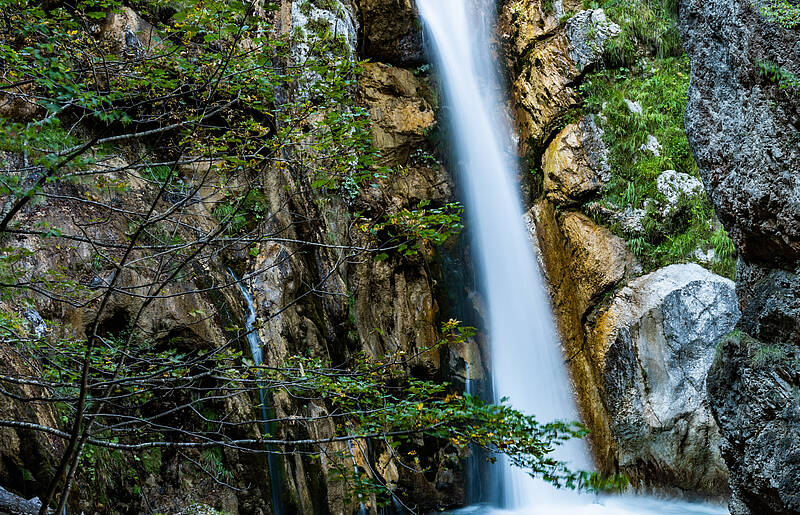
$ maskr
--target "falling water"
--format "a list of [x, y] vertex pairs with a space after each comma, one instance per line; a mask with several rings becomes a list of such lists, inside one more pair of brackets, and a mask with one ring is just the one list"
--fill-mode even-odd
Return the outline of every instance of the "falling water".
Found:
[[[486, 0], [417, 0], [418, 8], [432, 38], [450, 116], [456, 153], [459, 160], [459, 175], [471, 224], [473, 243], [486, 302], [495, 398], [508, 397], [515, 408], [536, 416], [540, 421], [576, 420], [578, 416], [543, 283], [522, 218], [521, 204], [516, 185], [517, 165], [513, 155], [510, 129], [497, 113], [502, 105], [499, 82], [489, 51], [494, 6]], [[647, 504], [655, 501], [640, 499], [603, 499], [604, 507], [597, 498], [557, 490], [506, 463], [501, 466], [500, 488], [489, 485], [491, 505], [524, 513], [563, 513], [566, 504], [569, 513], [649, 513]], [[577, 440], [559, 449], [557, 457], [576, 469], [589, 469], [592, 465], [585, 443]], [[676, 502], [654, 507], [656, 513], [668, 513], [679, 506]], [[697, 513], [724, 513], [714, 507]], [[487, 507], [475, 507], [472, 512], [495, 510]], [[682, 508], [677, 513], [692, 513]]]
[[[250, 293], [229, 267], [229, 273], [236, 283], [247, 305], [248, 313], [245, 323], [246, 336], [254, 363], [258, 367], [263, 361], [262, 344], [257, 330], [255, 326], [257, 315], [253, 299]], [[267, 458], [270, 480], [273, 514], [278, 515], [283, 513], [279, 489], [280, 477], [280, 469], [278, 460], [275, 454], [268, 452]], [[269, 420], [271, 419], [267, 391], [263, 388], [259, 388], [259, 397], [261, 416], [265, 433], [270, 435], [272, 429]], [[272, 450], [268, 447], [268, 451]]]
[[[467, 0], [419, 0], [419, 8], [433, 38], [440, 62], [443, 85], [451, 113], [457, 153], [461, 163], [460, 177], [472, 226], [474, 247], [477, 255], [488, 312], [495, 398], [508, 397], [516, 409], [536, 415], [542, 421], [558, 419], [575, 420], [577, 416], [543, 284], [522, 219], [521, 204], [516, 185], [516, 164], [510, 152], [510, 134], [502, 119], [491, 112], [491, 107], [501, 105], [497, 97], [498, 81], [494, 74], [495, 67], [489, 57], [487, 27], [477, 24], [479, 9]], [[529, 504], [542, 488], [530, 485], [531, 481], [523, 471], [507, 465], [503, 468], [502, 491], [495, 494], [502, 506], [510, 507]], [[564, 458], [580, 468], [589, 464], [584, 447], [575, 445]]]

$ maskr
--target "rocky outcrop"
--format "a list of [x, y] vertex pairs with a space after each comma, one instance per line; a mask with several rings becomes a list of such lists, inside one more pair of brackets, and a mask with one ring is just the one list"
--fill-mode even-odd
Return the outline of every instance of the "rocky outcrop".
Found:
[[[799, 513], [800, 507], [796, 486], [800, 480], [800, 450], [796, 392], [800, 384], [792, 359], [800, 342], [800, 185], [796, 171], [800, 165], [800, 147], [796, 144], [800, 121], [800, 98], [793, 89], [763, 70], [780, 69], [783, 77], [800, 74], [800, 38], [796, 30], [790, 30], [763, 16], [758, 7], [769, 3], [740, 0], [680, 1], [680, 24], [684, 45], [692, 61], [692, 75], [686, 119], [687, 132], [705, 187], [712, 199], [718, 215], [735, 242], [740, 257], [736, 279], [741, 312], [741, 337], [729, 338], [714, 363], [708, 382], [711, 406], [724, 438], [722, 450], [731, 472], [731, 510], [733, 514]], [[752, 361], [765, 353], [775, 358]]]
[[565, 206], [577, 205], [598, 192], [602, 185], [610, 179], [610, 172], [605, 145], [602, 139], [603, 133], [594, 120], [594, 116], [586, 116], [577, 123], [570, 124], [557, 134], [546, 150], [542, 158], [542, 168], [544, 176], [544, 188], [546, 197], [557, 204]]
[[624, 278], [639, 274], [641, 269], [627, 250], [624, 241], [606, 228], [598, 225], [585, 215], [575, 212], [568, 212], [560, 217], [560, 227], [563, 234], [567, 252], [567, 259], [576, 287], [574, 293], [578, 314], [583, 318], [591, 306], [595, 305], [602, 295]]
[[719, 339], [732, 330], [739, 316], [733, 283], [696, 265], [673, 265], [643, 277], [620, 239], [579, 213], [569, 212], [557, 215], [552, 204], [541, 200], [528, 214], [550, 288], [552, 303], [585, 423], [591, 428], [591, 441], [600, 469], [607, 473], [620, 472], [628, 476], [638, 491], [653, 491], [721, 499], [727, 494], [727, 470], [719, 452], [719, 432], [710, 411], [704, 384]]
[[739, 317], [733, 283], [693, 264], [669, 266], [630, 282], [614, 296], [609, 306], [590, 322], [587, 334], [587, 347], [602, 379], [602, 394], [607, 412], [612, 440], [604, 458], [615, 462], [605, 464], [627, 474], [636, 486], [723, 496], [726, 490], [727, 470], [719, 452], [719, 432], [711, 414], [705, 389], [705, 381], [718, 341], [733, 329]]
[[524, 154], [541, 149], [556, 126], [571, 108], [577, 105], [579, 98], [576, 88], [578, 80], [586, 70], [600, 58], [604, 42], [619, 32], [619, 26], [606, 19], [603, 9], [582, 11], [568, 20], [562, 30], [552, 31], [559, 27], [558, 23], [553, 24], [553, 19], [533, 9], [527, 12], [527, 7], [519, 2], [513, 2], [505, 7], [501, 13], [500, 28], [505, 49], [505, 55], [509, 56], [511, 90], [520, 142], [520, 152]]
[[414, 66], [424, 63], [424, 53], [422, 41], [422, 26], [419, 20], [416, 8], [412, 0], [357, 0], [358, 9], [361, 26], [359, 52], [362, 57], [402, 66]]
[[732, 513], [794, 514], [800, 512], [800, 472], [795, 464], [800, 453], [800, 403], [796, 386], [800, 380], [800, 353], [796, 345], [780, 343], [764, 344], [750, 337], [745, 332], [737, 332], [729, 337], [721, 346], [715, 365], [710, 371], [707, 382], [709, 396], [713, 400], [714, 414], [724, 432], [722, 448], [729, 464], [734, 495], [730, 507]]
[[790, 266], [800, 261], [800, 182], [794, 172], [800, 162], [800, 148], [797, 144], [797, 132], [800, 125], [800, 102], [794, 89], [785, 90], [761, 74], [760, 63], [772, 63], [790, 74], [800, 75], [800, 50], [797, 33], [761, 17], [757, 4], [743, 0], [682, 0], [681, 5], [681, 29], [686, 49], [692, 61], [692, 76], [686, 119], [687, 135], [698, 163], [703, 181], [714, 203], [717, 215], [726, 227], [745, 261]]
[[373, 145], [380, 151], [383, 162], [394, 163], [407, 163], [412, 152], [421, 148], [427, 134], [435, 125], [433, 100], [429, 86], [408, 70], [379, 63], [366, 63], [359, 82], [363, 102], [368, 106], [372, 124]]

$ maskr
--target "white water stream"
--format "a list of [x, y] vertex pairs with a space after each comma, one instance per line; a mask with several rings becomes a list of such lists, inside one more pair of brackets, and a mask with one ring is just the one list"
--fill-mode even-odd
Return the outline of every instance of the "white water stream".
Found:
[[[511, 132], [503, 118], [497, 114], [502, 105], [496, 64], [489, 55], [494, 6], [490, 0], [416, 0], [421, 16], [432, 38], [449, 114], [459, 166], [459, 176], [470, 218], [474, 250], [486, 303], [491, 347], [491, 365], [495, 398], [508, 397], [515, 408], [545, 422], [553, 420], [576, 420], [578, 416], [545, 289], [522, 218], [521, 203], [516, 184], [517, 164], [512, 152]], [[621, 497], [600, 498], [556, 489], [541, 481], [532, 479], [523, 471], [504, 463], [496, 466], [501, 471], [499, 481], [488, 481], [489, 505], [467, 508], [468, 513], [498, 513], [506, 510], [518, 513], [563, 514], [725, 513], [723, 508], [641, 498]], [[573, 469], [591, 469], [592, 463], [585, 443], [576, 439], [557, 450], [557, 458], [568, 462]]]
[[[257, 314], [253, 297], [243, 283], [229, 267], [229, 273], [236, 283], [245, 301], [248, 311], [245, 325], [246, 337], [253, 361], [256, 366], [262, 365], [263, 360], [262, 343], [255, 325], [257, 318]], [[267, 460], [271, 491], [272, 505], [274, 515], [283, 515], [279, 483], [281, 479], [280, 466], [278, 456], [270, 446], [268, 446]], [[263, 423], [264, 434], [272, 434], [272, 425], [269, 421], [273, 418], [269, 404], [269, 392], [264, 388], [259, 388], [260, 413]]]

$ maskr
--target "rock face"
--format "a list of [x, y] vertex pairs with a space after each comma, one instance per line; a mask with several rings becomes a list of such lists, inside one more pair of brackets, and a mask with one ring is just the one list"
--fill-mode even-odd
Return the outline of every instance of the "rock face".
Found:
[[[800, 513], [797, 485], [800, 481], [800, 450], [796, 392], [800, 386], [800, 380], [791, 363], [800, 339], [800, 189], [800, 148], [796, 142], [800, 121], [800, 98], [793, 89], [783, 89], [760, 71], [760, 66], [773, 66], [795, 75], [800, 74], [800, 38], [796, 30], [788, 30], [761, 15], [757, 3], [742, 0], [680, 1], [680, 24], [684, 45], [692, 61], [692, 75], [686, 119], [687, 132], [706, 189], [710, 194], [719, 217], [732, 237], [740, 255], [736, 281], [742, 313], [741, 338], [729, 338], [713, 365], [708, 384], [711, 406], [724, 438], [723, 452], [731, 473], [730, 483], [733, 494], [730, 507], [733, 514]], [[773, 353], [781, 359], [755, 360], [759, 353]]]
[[565, 206], [579, 204], [590, 196], [596, 193], [609, 178], [610, 170], [607, 160], [607, 151], [602, 138], [602, 131], [595, 123], [593, 117], [588, 116], [581, 119], [578, 123], [570, 124], [559, 133], [549, 145], [542, 158], [542, 167], [544, 175], [544, 188], [546, 196], [555, 203]]
[[379, 63], [366, 63], [359, 83], [361, 87], [363, 100], [368, 106], [373, 123], [373, 145], [380, 150], [384, 161], [396, 163], [406, 163], [412, 151], [420, 147], [428, 131], [436, 124], [429, 87], [408, 70]]
[[422, 38], [422, 29], [413, 0], [357, 0], [362, 28], [360, 42], [360, 56], [384, 62], [404, 66], [411, 66], [420, 64], [424, 62]]
[[640, 270], [634, 259], [627, 250], [622, 239], [614, 235], [606, 228], [598, 225], [585, 215], [574, 212], [567, 212], [560, 219], [560, 225], [566, 244], [566, 248], [569, 253], [568, 259], [576, 288], [574, 293], [579, 316], [583, 317], [591, 305], [596, 303], [600, 296], [611, 288], [626, 276], [630, 276]]
[[[362, 237], [353, 227], [354, 211], [377, 216], [417, 207], [422, 199], [438, 205], [453, 201], [454, 187], [446, 169], [437, 162], [425, 135], [435, 127], [435, 96], [426, 80], [403, 68], [368, 62], [353, 93], [369, 112], [373, 126], [373, 143], [382, 152], [383, 164], [399, 170], [347, 198], [318, 195], [308, 172], [276, 168], [264, 169], [262, 192], [268, 206], [283, 206], [274, 216], [276, 233], [286, 227], [286, 241], [263, 241], [244, 252], [228, 251], [180, 286], [195, 292], [205, 285], [231, 284], [227, 266], [234, 270], [253, 299], [266, 364], [279, 366], [288, 355], [313, 355], [342, 364], [358, 352], [378, 357], [401, 349], [410, 356], [440, 341], [440, 269], [430, 247], [411, 259], [394, 256], [382, 261], [346, 258], [335, 246]], [[362, 0], [357, 11], [350, 1], [281, 2], [281, 26], [295, 38], [292, 56], [299, 59], [313, 52], [313, 42], [329, 28], [339, 36], [343, 58], [362, 50], [360, 57], [381, 57], [383, 62], [415, 64], [422, 61], [420, 28], [411, 2]], [[162, 459], [162, 471], [151, 476], [142, 494], [161, 511], [174, 513], [192, 503], [212, 504], [228, 513], [271, 513], [273, 509], [265, 459], [225, 451], [225, 465], [237, 490], [211, 485], [181, 472], [183, 480], [174, 480], [180, 467], [177, 457]], [[399, 465], [395, 454], [377, 448], [373, 456], [356, 456], [366, 475], [377, 472], [398, 489], [397, 496], [424, 511], [464, 504], [463, 461], [454, 448], [419, 439], [407, 445], [420, 456], [416, 466]], [[223, 327], [242, 327], [247, 308], [240, 291], [233, 286], [213, 295], [180, 295], [166, 288], [163, 295], [171, 298], [137, 322], [143, 331], [164, 342], [179, 341], [191, 347], [212, 346], [227, 339]], [[280, 492], [286, 513], [354, 513], [358, 508], [346, 495], [344, 483], [329, 475], [332, 462], [298, 453], [282, 459]], [[63, 442], [20, 429], [0, 428], [0, 484], [27, 498], [40, 491], [52, 472], [52, 461]], [[113, 271], [92, 268], [92, 250], [87, 243], [54, 250], [52, 242], [31, 235], [13, 240], [33, 253], [19, 265], [30, 275], [61, 267], [76, 270], [91, 288], [104, 285]], [[150, 46], [148, 23], [127, 6], [98, 26], [99, 34], [118, 54], [139, 56]], [[434, 351], [412, 359], [404, 371], [410, 377], [441, 379], [448, 375], [447, 366], [470, 368], [473, 380], [483, 379], [479, 346], [474, 341], [445, 360]], [[29, 313], [19, 306], [5, 307], [28, 318], [31, 334], [48, 330], [43, 320], [58, 322], [50, 327], [80, 335], [93, 316], [92, 308], [63, 310], [47, 299], [36, 299]], [[130, 185], [127, 190], [96, 193], [102, 201], [128, 207], [152, 196], [152, 189], [122, 156], [99, 159], [98, 167], [119, 170], [114, 177]], [[66, 231], [80, 232], [66, 221], [80, 214], [70, 203], [43, 202], [25, 213], [26, 221], [59, 225]], [[276, 417], [325, 417], [327, 407], [276, 393], [272, 401]], [[28, 412], [0, 394], [0, 419], [27, 420], [58, 428], [54, 412]], [[123, 326], [141, 303], [121, 294], [111, 299], [107, 326]], [[330, 418], [306, 429], [280, 428], [279, 436], [289, 438], [327, 438], [335, 432]], [[11, 375], [35, 366], [19, 360], [6, 341], [0, 341], [0, 374]], [[234, 421], [251, 418], [258, 399], [237, 398], [226, 401], [225, 409]], [[93, 238], [123, 239], [128, 226], [108, 223], [94, 227]], [[213, 172], [213, 165], [193, 163], [179, 172], [186, 178]], [[118, 281], [119, 288], [134, 290], [147, 280], [128, 273]], [[96, 500], [72, 496], [85, 512], [95, 511]], [[147, 511], [134, 503], [109, 508], [118, 513]], [[239, 429], [241, 438], [255, 438], [258, 429], [249, 424]], [[0, 114], [21, 109], [0, 96]], [[325, 448], [332, 455], [348, 451], [347, 445], [339, 442]], [[28, 166], [20, 159], [2, 154], [3, 166], [13, 158], [13, 167]], [[199, 219], [214, 219], [208, 208], [197, 205]], [[200, 322], [192, 318], [196, 312], [214, 313]], [[303, 247], [301, 241], [319, 244]]]
[[721, 448], [728, 460], [734, 496], [730, 506], [732, 514], [795, 514], [800, 512], [800, 471], [796, 465], [800, 452], [800, 404], [796, 386], [800, 381], [800, 354], [796, 345], [786, 344], [765, 345], [742, 333], [731, 336], [723, 345], [717, 361], [709, 373], [707, 384], [709, 395], [713, 400], [714, 414], [726, 435]]
[[[668, 492], [678, 495], [696, 495], [721, 499], [727, 494], [727, 469], [719, 451], [719, 432], [710, 410], [704, 384], [718, 341], [733, 329], [740, 316], [733, 283], [694, 264], [673, 265], [643, 277], [621, 240], [580, 213], [568, 212], [558, 215], [549, 201], [540, 201], [527, 213], [550, 287], [552, 302], [585, 423], [592, 429], [591, 440], [600, 468], [606, 472], [621, 472], [630, 477], [636, 490]], [[599, 299], [621, 286], [606, 303]]]
[[[579, 97], [578, 88], [586, 72], [600, 60], [604, 43], [621, 31], [600, 9], [573, 12], [583, 6], [570, 2], [528, 2], [511, 0], [500, 5], [500, 37], [506, 57], [520, 141], [519, 151], [535, 168], [541, 158], [542, 187], [532, 180], [531, 193], [537, 198], [525, 217], [550, 289], [551, 301], [580, 406], [600, 469], [606, 473], [622, 472], [631, 478], [634, 490], [722, 500], [729, 494], [727, 468], [720, 451], [720, 435], [704, 385], [719, 340], [734, 328], [740, 312], [733, 283], [696, 265], [671, 265], [646, 276], [622, 239], [594, 221], [597, 215], [631, 234], [644, 234], [645, 209], [605, 212], [606, 206], [596, 201], [612, 176], [599, 118], [585, 116], [563, 127], [565, 117], [575, 115]], [[658, 200], [650, 199], [648, 204], [665, 213], [683, 197], [704, 193], [699, 180], [667, 169], [658, 179]], [[657, 156], [665, 149], [652, 134], [639, 151]], [[629, 112], [642, 115], [642, 104], [624, 98]], [[563, 13], [569, 11], [574, 13], [566, 22]]]
[[[12, 489], [28, 498], [46, 486], [55, 465], [53, 458], [63, 447], [62, 441], [50, 435], [20, 428], [0, 427], [0, 483], [6, 487]], [[7, 420], [27, 421], [56, 428], [56, 411], [49, 405], [23, 404], [14, 402], [8, 395], [1, 395], [0, 400], [0, 418]], [[11, 345], [1, 344], [0, 349], [0, 373], [6, 376], [24, 376], [34, 375], [37, 370], [35, 363], [27, 362]], [[37, 389], [30, 385], [20, 385], [11, 394], [30, 396], [40, 395]], [[0, 500], [0, 512], [13, 503], [9, 497], [7, 506]], [[27, 504], [18, 499], [21, 504], [19, 513], [29, 513], [21, 509]], [[0, 487], [0, 499], [5, 497], [4, 490]], [[35, 331], [35, 327], [31, 327], [31, 332]]]
[[595, 359], [602, 377], [602, 389], [614, 442], [613, 457], [619, 470], [628, 475], [634, 483], [644, 487], [673, 487], [679, 491], [721, 493], [725, 491], [727, 471], [719, 451], [719, 432], [710, 412], [705, 387], [706, 376], [714, 356], [717, 342], [734, 328], [739, 316], [733, 282], [715, 275], [696, 264], [669, 266], [632, 281], [616, 294], [607, 310], [598, 316], [588, 333], [587, 345]]
[[794, 91], [786, 91], [762, 76], [759, 70], [759, 62], [771, 62], [796, 75], [800, 74], [800, 50], [797, 31], [783, 29], [779, 24], [765, 20], [751, 1], [740, 0], [682, 0], [681, 5], [681, 28], [686, 49], [692, 61], [692, 77], [686, 119], [687, 133], [705, 185], [714, 203], [718, 216], [728, 230], [745, 261], [791, 264], [800, 260], [800, 180], [795, 172], [800, 162], [800, 147], [797, 143], [797, 132], [800, 125], [800, 101]]
[[509, 60], [515, 113], [521, 145], [520, 151], [524, 154], [542, 147], [550, 133], [570, 108], [577, 104], [579, 96], [574, 88], [586, 69], [595, 63], [600, 57], [604, 42], [619, 31], [619, 26], [607, 20], [602, 9], [582, 11], [568, 20], [564, 29], [551, 33], [558, 26], [548, 17], [533, 13], [520, 14], [528, 9], [524, 4], [513, 2], [501, 11], [500, 27]]

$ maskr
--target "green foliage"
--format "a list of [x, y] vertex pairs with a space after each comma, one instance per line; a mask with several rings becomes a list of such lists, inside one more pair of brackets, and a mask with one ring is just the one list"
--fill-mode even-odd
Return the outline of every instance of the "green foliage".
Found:
[[[716, 272], [732, 278], [735, 270], [735, 250], [724, 229], [713, 226], [714, 214], [713, 207], [705, 195], [681, 196], [675, 205], [665, 209], [657, 209], [657, 204], [666, 201], [658, 190], [656, 180], [663, 171], [671, 169], [697, 177], [698, 169], [690, 150], [684, 127], [684, 117], [689, 79], [689, 64], [687, 56], [682, 57], [649, 60], [642, 67], [601, 70], [589, 76], [582, 86], [586, 109], [602, 116], [605, 142], [609, 150], [609, 164], [612, 171], [611, 180], [604, 188], [599, 203], [619, 212], [627, 208], [647, 209], [643, 222], [644, 234], [625, 234], [617, 227], [616, 232], [628, 240], [628, 247], [642, 261], [646, 272], [669, 264], [696, 260], [695, 252], [715, 249], [715, 258], [710, 267]], [[651, 134], [662, 144], [658, 156], [642, 148]], [[642, 108], [642, 114], [632, 112], [626, 101], [636, 101]]]
[[679, 57], [684, 54], [674, 14], [678, 3], [674, 0], [609, 0], [601, 3], [610, 19], [614, 20], [621, 28], [620, 34], [606, 42], [605, 57], [609, 67], [629, 67], [635, 65], [643, 55], [661, 58]]
[[761, 76], [778, 86], [781, 90], [790, 89], [796, 94], [800, 94], [800, 78], [773, 62], [761, 60], [756, 63], [759, 69]]
[[269, 201], [259, 190], [249, 190], [242, 194], [238, 194], [228, 190], [225, 195], [225, 200], [216, 204], [213, 211], [214, 216], [218, 219], [221, 224], [227, 227], [230, 234], [235, 234], [245, 230], [252, 230], [260, 225], [269, 215]]
[[788, 29], [794, 29], [800, 26], [800, 7], [794, 3], [788, 0], [764, 0], [761, 4], [760, 8], [762, 16], [769, 20], [779, 24]]
[[[429, 208], [430, 201], [420, 201], [416, 209], [412, 210], [404, 209], [395, 214], [387, 215], [384, 221], [376, 223], [364, 223], [359, 226], [363, 232], [375, 235], [385, 232], [389, 238], [388, 242], [384, 246], [394, 248], [404, 256], [412, 256], [417, 254], [422, 250], [431, 246], [438, 246], [444, 243], [449, 237], [457, 234], [463, 229], [462, 220], [463, 207], [458, 203], [449, 203], [437, 208]], [[387, 254], [381, 253], [375, 258], [379, 260], [386, 259]]]

